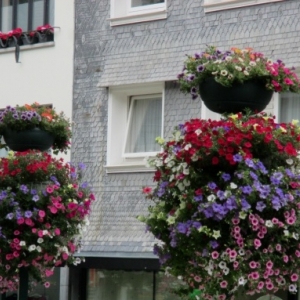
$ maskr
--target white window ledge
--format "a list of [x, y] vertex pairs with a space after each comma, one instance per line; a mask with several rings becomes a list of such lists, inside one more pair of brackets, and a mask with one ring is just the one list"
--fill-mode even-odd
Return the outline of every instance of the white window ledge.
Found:
[[121, 17], [117, 17], [109, 19], [110, 21], [110, 25], [112, 26], [116, 26], [128, 24], [144, 22], [165, 19], [167, 18], [167, 13], [166, 8], [162, 10], [153, 12], [136, 14], [132, 15], [129, 15]]
[[105, 166], [106, 172], [107, 174], [118, 173], [125, 173], [142, 172], [153, 172], [155, 171], [153, 167], [148, 167], [144, 165], [146, 164], [138, 164], [134, 165], [115, 165]]
[[255, 5], [270, 3], [284, 1], [286, 0], [204, 0], [204, 4], [203, 5], [205, 14], [206, 13], [223, 10], [237, 8]]
[[[51, 47], [55, 46], [55, 42], [47, 42], [43, 43], [39, 43], [30, 45], [24, 45], [20, 46], [20, 52], [27, 50], [30, 50], [42, 48]], [[6, 48], [0, 48], [0, 54], [5, 53], [15, 52], [15, 47], [10, 47]]]

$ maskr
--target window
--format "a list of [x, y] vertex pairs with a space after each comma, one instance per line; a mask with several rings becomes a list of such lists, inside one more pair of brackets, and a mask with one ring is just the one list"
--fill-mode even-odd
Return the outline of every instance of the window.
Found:
[[54, 0], [0, 0], [0, 31], [7, 32], [15, 28], [20, 27], [24, 32], [36, 29], [37, 26], [48, 24], [54, 25]]
[[178, 300], [181, 298], [172, 292], [173, 288], [179, 287], [182, 283], [174, 277], [167, 277], [161, 272], [128, 271], [117, 270], [115, 271], [95, 269], [89, 269], [88, 274], [87, 300], [108, 300], [106, 299], [115, 300]]
[[145, 84], [110, 87], [109, 92], [108, 121], [107, 161], [106, 172], [151, 171], [146, 167], [145, 158], [156, 155], [160, 148], [155, 141], [156, 137], [163, 137], [163, 123], [164, 83], [153, 83], [149, 84]]
[[233, 0], [204, 0], [204, 10], [206, 13], [210, 12], [236, 8], [254, 5], [277, 2], [282, 1], [286, 1], [284, 0]]
[[299, 94], [291, 93], [284, 93], [279, 95], [278, 108], [278, 114], [275, 113], [275, 115], [278, 115], [278, 121], [281, 122], [289, 123], [290, 122], [294, 119], [295, 120], [299, 120], [300, 122], [300, 96]]
[[155, 137], [161, 136], [162, 130], [162, 98], [160, 94], [157, 95], [134, 97], [130, 100], [129, 117], [128, 117], [124, 157], [136, 156], [138, 154], [144, 156], [148, 154], [156, 154], [160, 150], [159, 146], [155, 141]]
[[136, 7], [140, 6], [151, 5], [159, 3], [164, 3], [164, 0], [131, 0], [131, 7]]
[[166, 5], [167, 0], [111, 0], [111, 17], [110, 22], [111, 26], [115, 26], [119, 25], [142, 22], [158, 20], [167, 18]]

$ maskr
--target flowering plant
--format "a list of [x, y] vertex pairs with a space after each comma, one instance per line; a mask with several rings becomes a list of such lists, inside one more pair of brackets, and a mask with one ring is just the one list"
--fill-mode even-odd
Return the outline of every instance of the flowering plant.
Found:
[[213, 46], [209, 46], [203, 53], [197, 53], [193, 56], [188, 56], [184, 66], [183, 72], [178, 75], [180, 85], [183, 92], [191, 94], [193, 99], [197, 99], [199, 92], [199, 85], [208, 78], [214, 78], [214, 80], [224, 86], [229, 87], [236, 83], [243, 83], [246, 81], [255, 79], [264, 82], [267, 89], [277, 92], [286, 92], [288, 91], [298, 93], [300, 92], [300, 82], [297, 76], [292, 69], [287, 68], [281, 60], [273, 61], [266, 57], [261, 53], [257, 52], [253, 52], [251, 48], [241, 49], [233, 48], [229, 51], [222, 52]]
[[14, 40], [14, 44], [12, 45], [16, 45], [19, 38], [21, 37], [22, 33], [22, 29], [20, 28], [16, 28], [8, 32], [4, 33], [0, 31], [0, 47], [2, 48], [8, 46], [8, 42]]
[[36, 32], [37, 31], [41, 33], [46, 33], [53, 34], [54, 32], [54, 27], [48, 24], [44, 24], [46, 25], [39, 26], [36, 28]]
[[46, 105], [40, 105], [37, 103], [35, 103], [31, 105], [18, 106], [14, 107], [8, 106], [2, 111], [0, 111], [0, 134], [2, 134], [8, 129], [16, 131], [20, 131], [30, 129], [37, 127], [48, 132], [54, 137], [53, 151], [56, 155], [59, 151], [66, 152], [70, 147], [71, 130], [70, 129], [71, 125], [70, 121], [66, 117], [63, 112], [57, 113], [54, 108]]
[[193, 119], [178, 126], [169, 142], [161, 141], [164, 150], [149, 162], [155, 169], [155, 187], [144, 187], [143, 192], [154, 202], [149, 208], [149, 215], [139, 217], [159, 241], [154, 249], [162, 264], [172, 275], [182, 276], [192, 289], [201, 290], [201, 298], [223, 300], [227, 298], [234, 298], [234, 293], [242, 288], [249, 294], [262, 293], [274, 293], [279, 289], [295, 293], [300, 269], [299, 215], [297, 212], [300, 207], [300, 176], [297, 170], [298, 162], [297, 153], [300, 149], [300, 130], [296, 122], [277, 124], [273, 117], [262, 114], [252, 116], [239, 114], [227, 116], [218, 121]]
[[80, 245], [80, 235], [88, 223], [87, 219], [94, 196], [91, 192], [87, 183], [80, 183], [80, 171], [84, 165], [79, 165], [78, 172], [75, 167], [64, 163], [62, 159], [58, 160], [45, 153], [33, 151], [12, 153], [6, 158], [2, 158], [0, 162], [0, 260], [0, 291], [15, 290], [18, 286], [18, 271], [20, 267], [25, 267], [34, 280], [41, 281], [48, 287], [47, 277], [52, 276], [54, 267], [64, 264], [78, 264], [81, 260], [72, 256]]

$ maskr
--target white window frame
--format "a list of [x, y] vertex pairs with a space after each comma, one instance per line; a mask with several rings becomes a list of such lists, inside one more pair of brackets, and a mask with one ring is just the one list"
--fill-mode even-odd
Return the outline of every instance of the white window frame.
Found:
[[136, 23], [159, 20], [167, 18], [167, 0], [163, 3], [160, 3], [149, 5], [135, 7], [131, 7], [131, 0], [111, 0], [111, 11], [110, 26], [115, 26]]
[[277, 2], [284, 1], [286, 0], [204, 0], [204, 5], [203, 3], [204, 11], [205, 13], [209, 13], [211, 12], [229, 9], [239, 8], [249, 6], [258, 5], [263, 4]]
[[138, 84], [117, 86], [109, 87], [108, 108], [108, 119], [107, 142], [107, 163], [105, 167], [107, 173], [147, 172], [152, 172], [154, 168], [149, 168], [146, 161], [149, 156], [156, 155], [157, 152], [131, 154], [128, 156], [124, 154], [127, 127], [129, 112], [129, 101], [130, 97], [146, 95], [152, 95], [160, 94], [162, 98], [162, 136], [163, 138], [164, 118], [164, 83], [160, 82], [158, 83]]

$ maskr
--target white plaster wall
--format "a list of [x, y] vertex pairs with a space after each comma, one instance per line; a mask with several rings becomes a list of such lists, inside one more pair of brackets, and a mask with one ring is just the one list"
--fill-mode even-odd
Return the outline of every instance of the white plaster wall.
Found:
[[[49, 25], [60, 27], [55, 30], [54, 45], [47, 47], [40, 47], [42, 44], [37, 44], [39, 47], [31, 46], [25, 48], [31, 48], [26, 50], [21, 45], [20, 50], [20, 63], [16, 63], [13, 49], [0, 50], [0, 108], [10, 105], [17, 105], [29, 104], [36, 102], [43, 104], [52, 104], [58, 112], [63, 111], [71, 120], [72, 110], [73, 63], [74, 35], [74, 0], [55, 0], [54, 24]], [[68, 162], [70, 158], [70, 154], [63, 156]]]

